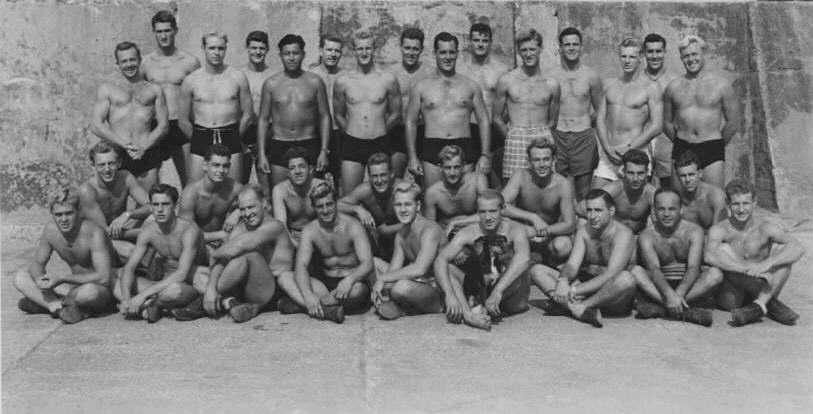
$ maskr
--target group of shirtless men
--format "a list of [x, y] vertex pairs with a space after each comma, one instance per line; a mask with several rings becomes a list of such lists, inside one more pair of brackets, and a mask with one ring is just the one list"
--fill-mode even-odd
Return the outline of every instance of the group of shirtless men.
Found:
[[[47, 223], [32, 263], [14, 276], [23, 312], [51, 314], [70, 324], [117, 308], [128, 318], [154, 322], [167, 315], [182, 321], [227, 314], [237, 322], [245, 322], [264, 310], [298, 313], [342, 323], [346, 314], [364, 313], [372, 304], [383, 320], [416, 314], [445, 312], [449, 321], [487, 329], [502, 317], [527, 311], [531, 282], [548, 297], [544, 310], [601, 327], [603, 314], [626, 315], [635, 307], [637, 318], [662, 317], [710, 326], [712, 306], [731, 311], [730, 325], [741, 326], [767, 317], [791, 326], [800, 316], [777, 299], [793, 267], [804, 253], [800, 243], [773, 221], [754, 215], [755, 193], [750, 183], [737, 178], [723, 187], [725, 148], [740, 124], [738, 103], [729, 80], [704, 70], [705, 44], [698, 36], [688, 36], [677, 45], [686, 74], [669, 79], [663, 66], [667, 40], [656, 34], [622, 41], [619, 50], [621, 76], [603, 83], [596, 72], [581, 62], [582, 34], [570, 27], [559, 34], [560, 65], [549, 75], [540, 70], [541, 35], [533, 29], [516, 34], [519, 67], [510, 70], [490, 56], [492, 34], [488, 25], [476, 23], [470, 29], [470, 56], [457, 72], [458, 38], [444, 31], [434, 38], [435, 69], [423, 65], [424, 32], [408, 27], [400, 36], [402, 63], [388, 73], [375, 67], [375, 38], [363, 31], [351, 38], [358, 69], [340, 70], [344, 40], [334, 36], [321, 37], [319, 65], [303, 71], [304, 41], [299, 35], [286, 34], [277, 44], [284, 71], [271, 74], [265, 60], [270, 45], [267, 33], [254, 31], [245, 39], [249, 63], [241, 70], [224, 64], [228, 37], [215, 31], [201, 37], [205, 64], [175, 47], [176, 19], [164, 10], [151, 19], [158, 49], [142, 59], [136, 44], [123, 41], [113, 51], [123, 79], [99, 87], [91, 128], [101, 139], [88, 153], [96, 174], [77, 189], [61, 187], [49, 200], [53, 223]], [[158, 183], [158, 167], [171, 155], [184, 189]], [[54, 250], [72, 269], [66, 274], [45, 271]], [[259, 184], [247, 185], [252, 165]]]

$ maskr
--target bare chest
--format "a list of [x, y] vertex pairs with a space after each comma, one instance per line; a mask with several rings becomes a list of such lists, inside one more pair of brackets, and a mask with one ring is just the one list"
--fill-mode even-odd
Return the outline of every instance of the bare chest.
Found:
[[375, 104], [380, 104], [386, 102], [387, 92], [387, 86], [383, 79], [379, 76], [364, 76], [347, 81], [344, 93], [348, 104], [370, 103]]
[[637, 85], [629, 85], [625, 86], [617, 85], [608, 90], [606, 95], [607, 103], [611, 105], [616, 105], [631, 109], [644, 109], [648, 102], [647, 90]]
[[707, 80], [695, 80], [693, 81], [683, 80], [678, 83], [678, 86], [671, 90], [672, 101], [676, 104], [679, 109], [690, 107], [702, 107], [707, 108], [719, 106], [721, 102], [722, 96], [715, 84]]
[[192, 89], [193, 101], [215, 103], [239, 100], [239, 87], [236, 81], [230, 77], [224, 74], [213, 75], [204, 74], [196, 81]]
[[473, 104], [473, 94], [469, 89], [460, 84], [445, 80], [433, 83], [430, 88], [427, 88], [422, 100], [422, 107], [426, 110], [449, 109], [462, 109], [471, 108]]
[[551, 93], [550, 89], [543, 80], [537, 81], [525, 80], [527, 81], [518, 81], [511, 84], [508, 89], [508, 96], [511, 101], [517, 103], [524, 103], [540, 105], [540, 106], [549, 104]]

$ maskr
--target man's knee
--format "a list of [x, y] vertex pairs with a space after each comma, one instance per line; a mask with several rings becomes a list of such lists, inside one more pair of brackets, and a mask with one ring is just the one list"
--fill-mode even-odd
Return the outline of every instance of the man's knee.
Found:
[[704, 275], [704, 278], [709, 285], [714, 286], [721, 284], [723, 282], [724, 278], [722, 271], [715, 267], [710, 267], [712, 268], [707, 269]]
[[33, 283], [32, 277], [31, 276], [27, 269], [21, 269], [16, 272], [14, 279], [13, 284], [16, 289], [21, 292], [24, 290], [24, 286]]
[[734, 285], [727, 280], [724, 280], [721, 285], [717, 295], [717, 305], [720, 309], [728, 311], [741, 307], [744, 302], [744, 291], [740, 288]]
[[169, 285], [160, 292], [158, 296], [159, 300], [166, 302], [170, 302], [188, 299], [194, 293], [196, 293], [195, 289], [191, 286], [185, 283], [181, 282], [176, 282]]
[[352, 285], [349, 295], [350, 299], [355, 300], [359, 298], [367, 298], [370, 292], [369, 288], [366, 283], [357, 282]]
[[109, 288], [95, 283], [86, 283], [75, 288], [69, 293], [68, 298], [72, 299], [78, 305], [92, 310], [101, 311], [108, 308], [111, 304], [113, 300], [113, 295]]
[[637, 287], [637, 283], [635, 277], [628, 271], [623, 271], [616, 275], [613, 281], [617, 288], [623, 291], [632, 291]]
[[397, 280], [392, 286], [390, 290], [390, 296], [393, 300], [401, 302], [410, 300], [416, 295], [416, 290], [414, 284], [416, 282], [412, 282], [405, 280]]
[[572, 243], [569, 237], [562, 236], [558, 236], [553, 239], [551, 246], [552, 252], [556, 259], [560, 260], [565, 259], [569, 256], [572, 249]]
[[649, 276], [647, 272], [641, 265], [636, 265], [632, 267], [629, 273], [632, 275], [637, 285], [639, 286], [650, 281]]

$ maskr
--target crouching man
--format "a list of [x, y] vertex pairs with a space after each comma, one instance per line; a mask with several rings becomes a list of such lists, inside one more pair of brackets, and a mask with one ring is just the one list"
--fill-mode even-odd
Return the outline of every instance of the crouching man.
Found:
[[[136, 241], [136, 245], [127, 263], [122, 270], [120, 279], [114, 291], [120, 302], [120, 311], [128, 318], [142, 318], [151, 323], [161, 320], [164, 310], [174, 310], [186, 306], [203, 292], [208, 279], [208, 261], [204, 244], [202, 231], [195, 223], [176, 216], [175, 209], [179, 195], [175, 188], [166, 184], [157, 184], [148, 191], [152, 214], [155, 220], [144, 225]], [[150, 247], [156, 251], [156, 256], [153, 260], [153, 264], [145, 276], [135, 276], [136, 268]]]
[[[527, 310], [530, 287], [527, 271], [530, 264], [529, 242], [524, 225], [508, 220], [503, 220], [502, 212], [505, 206], [502, 194], [489, 188], [478, 195], [477, 204], [478, 223], [466, 226], [457, 233], [448, 245], [442, 249], [434, 263], [435, 274], [444, 294], [447, 319], [454, 323], [464, 322], [473, 327], [490, 330], [491, 324], [504, 316], [520, 313]], [[465, 248], [468, 259], [462, 268], [453, 264], [456, 258]]]
[[[17, 272], [13, 284], [24, 296], [17, 304], [22, 311], [31, 314], [41, 313], [50, 314], [69, 324], [78, 322], [90, 316], [106, 312], [113, 306], [113, 295], [109, 288], [112, 274], [112, 245], [103, 228], [88, 220], [83, 219], [79, 209], [79, 200], [77, 192], [66, 187], [52, 195], [49, 201], [53, 222], [46, 224], [36, 249], [34, 258], [28, 267]], [[45, 268], [54, 251], [71, 269], [68, 274], [46, 273]]]
[[395, 319], [405, 314], [441, 313], [443, 304], [441, 293], [434, 276], [432, 265], [445, 239], [442, 228], [436, 223], [427, 219], [421, 215], [420, 189], [415, 183], [401, 182], [393, 187], [393, 207], [398, 220], [403, 225], [396, 234], [392, 259], [389, 264], [380, 259], [375, 259], [377, 279], [372, 289], [372, 300], [378, 314], [384, 319]]
[[643, 231], [638, 239], [638, 244], [645, 267], [635, 266], [631, 271], [642, 294], [636, 300], [636, 318], [642, 319], [658, 317], [667, 317], [710, 327], [712, 323], [712, 315], [710, 310], [691, 306], [693, 302], [706, 297], [722, 280], [722, 273], [716, 268], [700, 269], [703, 261], [704, 235], [703, 228], [692, 222], [682, 219], [681, 198], [675, 190], [660, 188], [654, 193], [654, 212], [652, 224]]

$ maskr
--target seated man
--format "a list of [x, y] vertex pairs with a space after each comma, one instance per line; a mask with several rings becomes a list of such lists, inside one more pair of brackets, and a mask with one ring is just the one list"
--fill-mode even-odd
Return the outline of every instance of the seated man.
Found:
[[682, 219], [680, 196], [672, 189], [660, 188], [655, 193], [653, 223], [640, 234], [638, 244], [645, 267], [635, 265], [631, 271], [644, 295], [639, 295], [636, 301], [637, 318], [641, 319], [668, 316], [673, 319], [709, 326], [713, 323], [711, 310], [690, 307], [692, 302], [705, 297], [722, 281], [722, 273], [717, 269], [712, 267], [701, 270], [703, 258], [704, 238], [703, 229], [696, 224]]
[[637, 235], [647, 226], [647, 221], [650, 215], [653, 195], [655, 191], [655, 187], [647, 181], [647, 172], [650, 160], [648, 155], [641, 150], [631, 149], [622, 155], [623, 174], [622, 179], [609, 182], [602, 187], [614, 200], [616, 207], [616, 213], [615, 218], [627, 226]]
[[[93, 164], [96, 174], [80, 186], [78, 193], [82, 214], [86, 218], [106, 230], [109, 237], [113, 239], [113, 245], [122, 263], [126, 261], [133, 247], [133, 243], [140, 230], [136, 226], [150, 214], [146, 190], [141, 186], [132, 174], [120, 168], [119, 154], [113, 146], [105, 141], [101, 141], [90, 149], [90, 159]], [[135, 200], [139, 207], [131, 211], [126, 209], [129, 196]]]
[[614, 218], [616, 209], [612, 198], [605, 190], [593, 189], [585, 197], [586, 202], [587, 220], [578, 224], [572, 251], [568, 259], [559, 272], [545, 265], [536, 265], [531, 268], [531, 275], [534, 282], [546, 295], [554, 300], [550, 313], [564, 312], [565, 307], [574, 318], [601, 328], [601, 311], [620, 315], [629, 313], [636, 288], [636, 282], [633, 276], [626, 270], [635, 247], [632, 231]]
[[[723, 271], [724, 279], [718, 294], [718, 306], [731, 312], [730, 326], [740, 326], [759, 321], [764, 314], [781, 324], [794, 325], [799, 316], [777, 298], [790, 275], [793, 265], [804, 255], [804, 249], [800, 242], [771, 221], [753, 215], [756, 198], [752, 185], [742, 179], [734, 179], [726, 186], [725, 190], [728, 207], [728, 219], [715, 224], [709, 231], [705, 254], [705, 261]], [[783, 245], [774, 249], [774, 244]]]
[[[161, 319], [164, 310], [175, 310], [188, 304], [204, 291], [208, 277], [208, 267], [202, 232], [195, 223], [175, 215], [175, 209], [178, 199], [178, 194], [175, 188], [166, 184], [159, 184], [152, 187], [149, 192], [150, 206], [155, 220], [144, 225], [136, 241], [136, 246], [127, 263], [122, 270], [114, 293], [120, 301], [120, 311], [128, 318], [143, 318], [152, 323]], [[156, 250], [159, 261], [152, 273], [144, 277], [140, 276], [136, 277], [135, 269], [149, 248]]]
[[477, 195], [489, 187], [485, 175], [478, 172], [464, 172], [465, 155], [461, 147], [454, 145], [447, 145], [441, 149], [438, 155], [440, 163], [441, 180], [432, 185], [426, 190], [425, 199], [425, 216], [428, 220], [438, 222], [446, 231], [450, 235], [449, 240], [461, 228], [478, 221], [477, 210]]
[[213, 144], [209, 148], [204, 159], [204, 177], [190, 183], [182, 192], [178, 215], [188, 221], [196, 223], [202, 232], [208, 249], [214, 249], [220, 245], [239, 218], [238, 212], [233, 211], [236, 204], [237, 195], [243, 186], [229, 175], [231, 154], [229, 149], [221, 144]]
[[[491, 324], [502, 317], [527, 311], [530, 288], [527, 271], [530, 264], [528, 238], [524, 226], [509, 220], [503, 220], [502, 213], [504, 202], [499, 191], [487, 189], [478, 195], [477, 202], [479, 222], [462, 228], [440, 252], [434, 264], [435, 274], [444, 294], [447, 319], [454, 323], [464, 322], [473, 327], [490, 330]], [[466, 266], [464, 270], [451, 263], [463, 249], [470, 249], [475, 266]]]
[[391, 168], [390, 157], [386, 154], [378, 152], [370, 156], [367, 165], [368, 181], [361, 183], [339, 201], [339, 212], [347, 214], [354, 214], [370, 233], [374, 242], [373, 249], [376, 255], [383, 258], [389, 258], [392, 254], [394, 236], [402, 226], [396, 217], [393, 208], [392, 190], [396, 181]]
[[313, 167], [308, 160], [308, 150], [302, 147], [294, 147], [287, 150], [284, 157], [287, 161], [288, 178], [274, 186], [272, 190], [272, 202], [274, 218], [284, 224], [292, 239], [294, 246], [298, 246], [303, 228], [316, 217], [316, 212], [308, 196], [309, 192], [318, 185], [325, 182], [313, 176], [314, 172]]
[[505, 216], [530, 224], [532, 256], [534, 262], [539, 263], [548, 257], [546, 263], [553, 265], [559, 264], [567, 259], [572, 247], [571, 236], [575, 230], [576, 224], [573, 189], [567, 179], [554, 171], [553, 164], [557, 150], [552, 141], [534, 138], [527, 147], [526, 152], [529, 162], [529, 168], [515, 170], [502, 193], [506, 201]]
[[678, 189], [682, 203], [682, 214], [685, 219], [699, 225], [707, 232], [712, 225], [726, 218], [726, 198], [725, 193], [722, 189], [711, 183], [703, 181], [703, 171], [700, 167], [699, 157], [692, 150], [687, 150], [679, 155], [674, 162], [675, 175], [677, 176]]
[[345, 312], [349, 314], [365, 312], [369, 306], [370, 294], [368, 279], [373, 271], [373, 257], [367, 234], [361, 224], [350, 216], [338, 213], [335, 192], [327, 183], [320, 183], [313, 188], [308, 195], [317, 213], [317, 219], [307, 224], [302, 231], [302, 239], [297, 251], [295, 270], [296, 282], [302, 296], [302, 302], [298, 305], [304, 306], [312, 317], [331, 320], [338, 323], [343, 323]]
[[393, 259], [388, 263], [376, 258], [377, 278], [372, 290], [372, 299], [378, 313], [383, 319], [395, 319], [405, 314], [439, 313], [443, 307], [442, 297], [432, 271], [432, 266], [439, 249], [444, 244], [445, 239], [442, 228], [436, 223], [425, 218], [420, 213], [420, 188], [414, 183], [401, 182], [395, 185], [393, 192], [393, 203], [395, 212], [402, 226], [395, 237]]
[[[34, 258], [27, 268], [19, 270], [15, 276], [14, 287], [25, 296], [18, 302], [18, 307], [24, 312], [32, 314], [39, 313], [50, 314], [69, 324], [78, 322], [90, 316], [102, 313], [110, 309], [113, 304], [113, 296], [109, 288], [112, 274], [112, 246], [103, 229], [89, 220], [83, 219], [79, 209], [79, 199], [75, 191], [66, 188], [59, 191], [51, 196], [49, 202], [53, 221], [46, 224], [37, 246]], [[45, 268], [54, 251], [72, 270], [67, 274], [46, 274]]]

